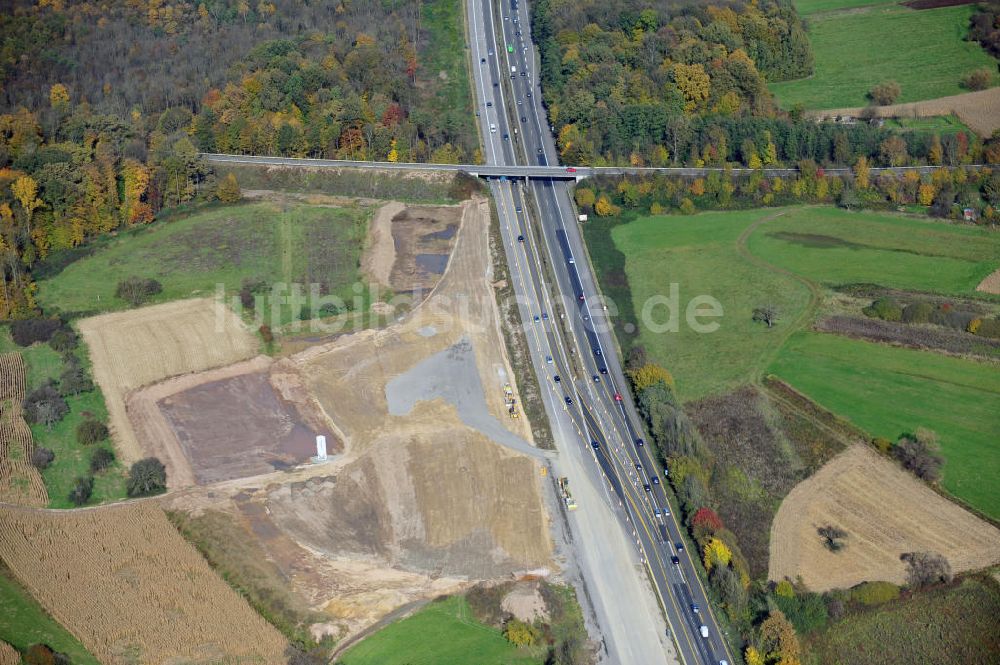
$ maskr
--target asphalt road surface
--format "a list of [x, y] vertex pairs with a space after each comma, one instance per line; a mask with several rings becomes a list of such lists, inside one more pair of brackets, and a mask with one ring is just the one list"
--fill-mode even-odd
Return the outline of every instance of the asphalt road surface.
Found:
[[[548, 397], [547, 406], [555, 415], [560, 464], [567, 458], [591, 458], [583, 478], [600, 483], [604, 492], [604, 507], [582, 504], [571, 519], [581, 528], [596, 525], [597, 540], [577, 542], [580, 558], [587, 559], [589, 548], [605, 549], [604, 542], [622, 535], [629, 541], [630, 558], [639, 563], [652, 587], [661, 610], [651, 623], [642, 584], [623, 585], [622, 565], [602, 569], [609, 561], [586, 567], [587, 579], [611, 660], [623, 663], [652, 663], [672, 660], [665, 638], [669, 635], [682, 662], [690, 664], [733, 662], [686, 549], [678, 550], [682, 537], [667, 502], [663, 479], [642, 440], [645, 434], [628, 392], [616, 350], [586, 255], [566, 179], [530, 179], [524, 189], [507, 179], [493, 178], [491, 184], [498, 207], [516, 293], [524, 296], [522, 315], [528, 325], [533, 364]], [[484, 156], [488, 164], [557, 166], [558, 157], [541, 99], [526, 0], [467, 0], [478, 115], [485, 145]], [[619, 524], [615, 534], [608, 532], [605, 515], [609, 510]], [[556, 282], [547, 284], [545, 265]], [[582, 483], [574, 476], [570, 485], [579, 489]]]

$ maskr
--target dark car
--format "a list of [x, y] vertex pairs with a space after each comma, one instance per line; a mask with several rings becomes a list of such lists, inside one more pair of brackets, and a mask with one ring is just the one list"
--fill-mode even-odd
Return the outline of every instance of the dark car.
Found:
[[637, 471], [641, 471], [642, 469], [643, 468], [641, 463], [635, 463], [635, 467]]
[[599, 375], [594, 374], [592, 378], [595, 383], [599, 383], [600, 382], [600, 378]]
[[675, 547], [678, 552], [680, 552], [684, 551], [684, 546], [682, 542], [677, 542], [679, 543], [676, 543]]
[[553, 377], [555, 382], [558, 383], [561, 381], [561, 377], [558, 375], [554, 375], [554, 377]]
[[647, 492], [651, 492], [651, 486], [648, 484], [644, 484], [644, 490]]
[[572, 405], [572, 398], [569, 396], [565, 396], [565, 403], [568, 405]]
[[543, 154], [543, 150], [542, 148], [538, 148], [537, 150], [538, 154]]
[[600, 374], [605, 375], [609, 374], [608, 373], [608, 371], [606, 367], [601, 367], [599, 370]]
[[643, 447], [644, 445], [644, 440], [641, 438], [637, 438], [635, 441], [636, 445], [640, 447]]
[[602, 356], [602, 352], [600, 348], [596, 348], [592, 351], [594, 351], [595, 356], [600, 357]]
[[529, 98], [531, 98], [532, 97], [532, 93], [529, 91], [526, 96]]
[[672, 556], [671, 559], [671, 563], [679, 566], [680, 562], [679, 558], [676, 556]]
[[521, 71], [520, 74], [520, 76], [524, 77], [526, 76], [526, 72], [525, 71]]
[[518, 242], [519, 242], [523, 243], [525, 240], [523, 235], [519, 235], [517, 238]]
[[598, 450], [600, 448], [600, 444], [596, 441], [591, 441], [591, 444], [594, 450]]
[[652, 484], [655, 485], [659, 485], [659, 481], [658, 477], [654, 476], [651, 479]]
[[491, 108], [493, 105], [494, 104], [490, 101], [489, 100], [486, 104], [487, 109], [488, 108]]
[[526, 121], [526, 117], [522, 115], [520, 119], [522, 123], [525, 123]]

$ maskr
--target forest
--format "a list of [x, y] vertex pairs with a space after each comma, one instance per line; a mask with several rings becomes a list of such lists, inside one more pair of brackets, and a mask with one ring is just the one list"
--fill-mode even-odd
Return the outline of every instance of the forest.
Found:
[[101, 233], [151, 221], [159, 210], [214, 193], [214, 177], [197, 152], [217, 151], [400, 161], [458, 162], [475, 159], [477, 146], [461, 50], [454, 47], [462, 32], [460, 0], [302, 2], [297, 0], [176, 0], [131, 0], [109, 3], [69, 0], [14, 0], [0, 18], [0, 318], [25, 318], [36, 312], [30, 273], [38, 262], [57, 250], [72, 248]]
[[[658, 3], [647, 0], [621, 0], [616, 2], [541, 0], [533, 4], [533, 33], [541, 51], [543, 92], [563, 163], [588, 165], [631, 164], [636, 166], [719, 165], [736, 162], [755, 168], [810, 159], [823, 166], [849, 166], [862, 156], [874, 163], [911, 164], [957, 164], [979, 155], [976, 137], [961, 133], [897, 132], [864, 119], [846, 124], [813, 122], [796, 109], [780, 110], [764, 83], [800, 78], [811, 74], [814, 63], [802, 22], [789, 0], [771, 0], [766, 2]], [[889, 159], [882, 148], [891, 137], [901, 150]]]

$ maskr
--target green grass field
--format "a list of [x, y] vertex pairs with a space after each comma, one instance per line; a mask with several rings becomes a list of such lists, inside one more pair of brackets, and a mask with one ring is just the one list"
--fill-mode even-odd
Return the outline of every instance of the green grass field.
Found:
[[[805, 79], [774, 83], [769, 87], [784, 109], [799, 105], [807, 109], [827, 109], [865, 106], [868, 102], [866, 94], [875, 84], [894, 79], [901, 87], [900, 103], [929, 99], [968, 92], [958, 85], [963, 75], [979, 67], [987, 67], [995, 73], [997, 64], [977, 43], [964, 41], [973, 6], [967, 5], [925, 10], [915, 10], [893, 3], [871, 5], [870, 0], [810, 0], [796, 4], [809, 18], [809, 36], [815, 58], [815, 74]], [[842, 8], [851, 11], [829, 11]]]
[[66, 654], [74, 665], [98, 665], [98, 661], [67, 631], [46, 613], [22, 586], [11, 577], [9, 572], [0, 566], [0, 640], [10, 644], [22, 652], [34, 644], [45, 644], [57, 652]]
[[[331, 292], [350, 301], [355, 295], [351, 287], [358, 280], [358, 266], [372, 208], [345, 208], [259, 203], [212, 209], [128, 231], [99, 244], [94, 253], [76, 261], [57, 274], [39, 281], [38, 301], [47, 311], [58, 310], [69, 312], [124, 309], [128, 305], [114, 295], [118, 282], [127, 275], [156, 278], [164, 289], [152, 302], [160, 302], [195, 296], [213, 296], [221, 283], [229, 296], [236, 296], [245, 278], [288, 283], [326, 283]], [[281, 323], [289, 321], [300, 314], [285, 306], [281, 310]]]
[[[948, 294], [971, 294], [980, 281], [1000, 265], [1000, 236], [986, 229], [953, 225], [873, 212], [850, 212], [838, 208], [818, 207], [786, 208], [783, 214], [760, 228], [749, 239], [748, 248], [756, 256], [819, 283], [830, 285], [865, 282], [903, 289], [922, 290]], [[736, 218], [743, 218], [747, 213], [727, 213]]]
[[478, 135], [475, 127], [469, 74], [467, 67], [466, 49], [459, 47], [467, 42], [464, 27], [463, 3], [459, 0], [433, 0], [424, 3], [423, 26], [429, 33], [427, 40], [431, 50], [426, 56], [428, 61], [420, 64], [425, 76], [432, 74], [436, 79], [434, 102], [426, 107], [438, 110], [438, 125], [456, 128], [469, 147], [478, 145]]
[[806, 642], [806, 656], [802, 662], [820, 665], [837, 665], [859, 663], [870, 665], [896, 665], [906, 663], [950, 663], [965, 665], [985, 665], [996, 662], [996, 655], [1000, 650], [1000, 593], [995, 580], [972, 577], [953, 588], [932, 590], [902, 601], [895, 601], [886, 606], [851, 616], [830, 626]]
[[473, 661], [478, 665], [526, 665], [541, 664], [541, 659], [518, 651], [496, 630], [475, 621], [464, 597], [456, 596], [429, 604], [411, 616], [383, 628], [347, 651], [337, 663], [345, 665], [464, 665]]
[[885, 126], [897, 130], [918, 133], [931, 133], [948, 134], [962, 131], [967, 132], [972, 132], [956, 115], [909, 118], [894, 118], [886, 119]]
[[[753, 222], [775, 215], [775, 209], [743, 212], [704, 213], [693, 217], [679, 216], [644, 217], [612, 230], [613, 241], [626, 258], [626, 269], [640, 331], [639, 340], [650, 354], [673, 373], [681, 396], [687, 401], [746, 382], [755, 371], [764, 368], [787, 334], [787, 323], [804, 310], [809, 298], [808, 289], [791, 277], [760, 269], [739, 253], [736, 240]], [[678, 283], [680, 296], [678, 332], [654, 332], [643, 321], [643, 305], [659, 294], [670, 295], [670, 283]], [[708, 294], [722, 303], [724, 314], [715, 333], [697, 333], [685, 324], [685, 310], [692, 297]], [[752, 309], [770, 302], [779, 307], [785, 319], [776, 328], [769, 329], [752, 321]], [[666, 311], [661, 307], [653, 313], [657, 322], [666, 319]]]
[[803, 332], [793, 336], [781, 350], [770, 371], [791, 384], [824, 407], [845, 417], [872, 434], [894, 440], [902, 433], [924, 426], [938, 433], [945, 462], [942, 484], [949, 492], [994, 518], [1000, 518], [1000, 490], [995, 481], [1000, 475], [1000, 441], [996, 438], [1000, 427], [1000, 374], [994, 366], [922, 351], [885, 346], [827, 334]]
[[[1000, 373], [991, 366], [928, 352], [882, 346], [829, 335], [796, 332], [808, 325], [809, 287], [783, 270], [820, 285], [868, 282], [895, 288], [970, 295], [980, 280], [1000, 263], [1000, 236], [983, 230], [878, 213], [845, 211], [829, 207], [797, 207], [780, 209], [705, 213], [693, 216], [646, 217], [612, 228], [611, 239], [623, 255], [636, 318], [641, 322], [643, 304], [656, 294], [669, 294], [670, 283], [680, 284], [681, 330], [659, 334], [640, 322], [640, 340], [652, 357], [673, 372], [683, 401], [692, 401], [749, 382], [769, 370], [829, 409], [875, 435], [893, 438], [922, 425], [938, 432], [946, 461], [943, 484], [948, 491], [991, 516], [1000, 517], [1000, 493], [991, 479], [1000, 474], [1000, 451], [995, 437], [1000, 425]], [[683, 309], [691, 298], [704, 293], [718, 299], [725, 309], [717, 332], [698, 334], [683, 324]], [[770, 303], [781, 312], [774, 329], [752, 321], [752, 309]], [[749, 256], [741, 252], [737, 240], [759, 221], [746, 240]], [[606, 248], [591, 254], [598, 262], [610, 255]], [[655, 319], [666, 316], [661, 307]]]
[[891, 5], [896, 4], [896, 0], [795, 0], [794, 5], [799, 14], [804, 17], [808, 17], [814, 14], [825, 12], [881, 5]]
[[[65, 398], [71, 411], [49, 430], [43, 425], [31, 425], [33, 445], [47, 448], [55, 452], [55, 460], [41, 473], [49, 494], [50, 507], [58, 508], [74, 507], [67, 497], [77, 477], [89, 475], [90, 458], [97, 446], [81, 447], [76, 440], [76, 428], [88, 416], [107, 423], [107, 411], [101, 391], [96, 387], [92, 391]], [[26, 348], [16, 346], [10, 338], [9, 329], [5, 327], [0, 330], [0, 352], [16, 351], [22, 354], [27, 368], [26, 379], [26, 393], [50, 379], [57, 379], [63, 370], [61, 356], [47, 344], [38, 343]], [[124, 498], [127, 470], [116, 461], [113, 466], [96, 475], [90, 505]], [[90, 364], [85, 347], [82, 343], [75, 352], [89, 372]], [[110, 441], [103, 446], [111, 448]]]

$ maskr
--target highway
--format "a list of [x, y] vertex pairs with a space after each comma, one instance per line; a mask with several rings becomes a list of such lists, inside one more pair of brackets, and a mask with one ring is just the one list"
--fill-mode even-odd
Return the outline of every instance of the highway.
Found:
[[[669, 634], [680, 661], [687, 664], [733, 662], [687, 551], [676, 548], [683, 541], [664, 492], [665, 483], [643, 442], [643, 427], [632, 402], [586, 254], [570, 197], [569, 181], [559, 178], [532, 177], [524, 185], [495, 177], [489, 181], [496, 200], [515, 292], [520, 297], [534, 363], [553, 422], [562, 465], [567, 459], [590, 459], [583, 478], [571, 477], [571, 488], [594, 482], [602, 485], [604, 506], [582, 504], [570, 521], [580, 529], [610, 510], [618, 521], [618, 534], [602, 531], [605, 539], [623, 536], [631, 542], [629, 556], [645, 571], [661, 610], [651, 623], [643, 585], [628, 584], [617, 569], [587, 567], [588, 547], [602, 548], [601, 543], [581, 540], [576, 545], [611, 661], [625, 663], [670, 662], [670, 644], [655, 649]], [[563, 173], [540, 99], [526, 0], [467, 0], [472, 64], [485, 159], [490, 166], [533, 165]], [[555, 284], [548, 284], [546, 274], [554, 275]], [[701, 636], [701, 625], [707, 627], [708, 637]]]

